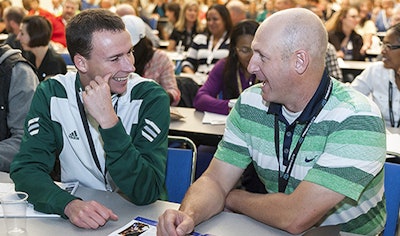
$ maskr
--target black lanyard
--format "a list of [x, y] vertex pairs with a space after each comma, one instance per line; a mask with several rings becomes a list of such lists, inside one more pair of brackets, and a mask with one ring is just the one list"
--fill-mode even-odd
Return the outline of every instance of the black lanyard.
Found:
[[[391, 81], [389, 81], [389, 108], [390, 122], [392, 127], [396, 127], [395, 124], [393, 110], [392, 104], [393, 102], [393, 85]], [[399, 120], [397, 124], [397, 128], [400, 127], [400, 117]]]
[[332, 82], [331, 80], [323, 100], [321, 102], [320, 107], [313, 116], [303, 129], [300, 137], [291, 155], [290, 154], [289, 162], [286, 167], [284, 172], [281, 174], [280, 156], [279, 147], [279, 128], [278, 115], [275, 115], [274, 133], [275, 149], [276, 154], [278, 163], [278, 189], [281, 193], [285, 192], [290, 176], [291, 172], [292, 172], [297, 155], [301, 146], [302, 145], [308, 131], [318, 115], [321, 111], [325, 104], [326, 104], [331, 92], [332, 88]]
[[[76, 97], [79, 110], [82, 121], [85, 131], [90, 148], [92, 156], [93, 159], [99, 171], [102, 173], [104, 181], [107, 190], [107, 180], [106, 176], [107, 172], [107, 168], [105, 165], [105, 169], [103, 173], [95, 148], [91, 133], [90, 131], [88, 122], [86, 114], [84, 110], [84, 107], [79, 95], [78, 89], [76, 89]], [[118, 104], [118, 98], [114, 106], [115, 113], [116, 112], [117, 114]]]

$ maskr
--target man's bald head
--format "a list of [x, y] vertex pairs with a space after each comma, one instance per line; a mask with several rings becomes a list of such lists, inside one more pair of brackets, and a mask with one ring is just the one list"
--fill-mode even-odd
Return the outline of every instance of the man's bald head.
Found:
[[[263, 42], [272, 43], [279, 47], [283, 57], [287, 57], [293, 54], [296, 50], [303, 49], [307, 51], [313, 59], [313, 63], [321, 64], [319, 66], [324, 65], [324, 61], [328, 40], [327, 32], [320, 18], [309, 10], [301, 8], [290, 8], [292, 9], [283, 10], [275, 13], [269, 17], [261, 24], [259, 29], [255, 35], [259, 34], [261, 37], [267, 39]], [[265, 37], [275, 35], [274, 39], [280, 39], [275, 42], [271, 42]]]

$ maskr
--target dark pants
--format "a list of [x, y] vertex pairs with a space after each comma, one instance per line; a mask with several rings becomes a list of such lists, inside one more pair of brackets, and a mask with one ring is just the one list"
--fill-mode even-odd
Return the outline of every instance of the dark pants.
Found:
[[242, 188], [243, 188], [247, 191], [254, 193], [267, 193], [267, 192], [264, 185], [260, 180], [255, 170], [253, 163], [250, 163], [246, 169], [245, 170], [242, 176]]

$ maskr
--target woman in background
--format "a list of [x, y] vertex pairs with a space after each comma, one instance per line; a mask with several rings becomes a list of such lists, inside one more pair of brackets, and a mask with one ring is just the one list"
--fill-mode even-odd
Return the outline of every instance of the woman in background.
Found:
[[394, 0], [382, 0], [380, 9], [377, 11], [375, 20], [375, 24], [377, 28], [378, 32], [386, 32], [388, 28], [389, 28], [391, 24], [390, 21], [392, 14], [392, 12], [396, 5], [396, 1]]
[[373, 43], [373, 38], [376, 34], [377, 33], [377, 29], [374, 22], [371, 20], [372, 8], [373, 4], [371, 0], [365, 0], [360, 2], [360, 12], [359, 10], [360, 19], [359, 24], [355, 27], [355, 32], [362, 36], [363, 40], [363, 46], [361, 49], [361, 54], [366, 54], [366, 51], [371, 48], [371, 47]]
[[[194, 106], [197, 110], [223, 114], [227, 115], [242, 91], [257, 82], [255, 75], [251, 74], [246, 70], [253, 53], [251, 47], [251, 42], [253, 41], [255, 33], [259, 25], [255, 20], [246, 20], [240, 22], [233, 28], [231, 36], [231, 42], [229, 46], [229, 54], [227, 58], [219, 60], [210, 73], [205, 83], [199, 90], [194, 100]], [[265, 188], [259, 179], [255, 171], [253, 164], [249, 164], [243, 174], [242, 179], [241, 186], [248, 191], [258, 193], [266, 193]], [[200, 145], [198, 148], [198, 163], [210, 162], [211, 158], [215, 152], [215, 147]]]
[[257, 15], [256, 20], [256, 21], [260, 23], [264, 21], [268, 16], [272, 15], [275, 11], [274, 4], [275, 4], [275, 0], [265, 0], [263, 4], [263, 11]]
[[199, 17], [199, 6], [197, 1], [187, 1], [184, 6], [180, 13], [179, 18], [170, 36], [169, 40], [169, 44], [167, 50], [174, 51], [181, 40], [181, 45], [184, 46], [184, 50], [187, 51], [192, 42], [194, 37], [198, 34], [203, 32], [203, 27], [200, 22]]
[[26, 51], [32, 52], [26, 58], [36, 67], [39, 80], [42, 81], [48, 77], [58, 74], [65, 74], [67, 71], [66, 64], [62, 56], [57, 53], [49, 46], [50, 40], [52, 33], [52, 27], [50, 22], [45, 18], [41, 16], [36, 15], [24, 17], [21, 23], [21, 29], [17, 37], [20, 42], [23, 49]]
[[194, 100], [194, 106], [197, 110], [223, 114], [227, 115], [232, 107], [235, 101], [243, 90], [256, 83], [256, 79], [255, 75], [251, 74], [247, 71], [248, 64], [253, 54], [251, 47], [251, 43], [259, 24], [252, 20], [240, 21], [233, 29], [231, 36], [231, 41], [229, 47], [229, 54], [227, 58], [219, 60], [209, 74], [205, 83], [199, 90]]
[[355, 28], [359, 21], [359, 11], [356, 7], [350, 6], [352, 7], [345, 7], [340, 10], [333, 15], [326, 23], [326, 28], [328, 32], [329, 38], [329, 42], [334, 45], [337, 52], [337, 57], [342, 58], [345, 60], [350, 60], [363, 61], [365, 58], [365, 54], [362, 54], [361, 48], [363, 47], [363, 40], [361, 36], [355, 32]]
[[232, 21], [228, 10], [224, 5], [214, 4], [209, 9], [206, 14], [207, 22], [206, 34], [199, 34], [194, 37], [192, 44], [188, 50], [186, 60], [183, 61], [182, 66], [182, 72], [194, 74], [196, 72], [204, 74], [208, 74], [218, 60], [227, 57], [229, 53], [228, 49], [230, 41], [229, 37], [232, 29]]
[[159, 83], [169, 95], [171, 105], [175, 106], [179, 103], [181, 95], [180, 91], [178, 88], [174, 72], [174, 65], [165, 52], [154, 48], [151, 41], [145, 36], [145, 24], [143, 20], [136, 16], [130, 15], [126, 15], [121, 17], [126, 27], [127, 31], [131, 34], [131, 38], [134, 49], [133, 56], [136, 58], [135, 63], [136, 73], [142, 76], [142, 77], [152, 79]]
[[385, 37], [383, 38], [382, 47], [382, 61], [374, 62], [359, 75], [355, 79], [351, 84], [353, 88], [354, 88], [367, 96], [371, 96], [373, 100], [379, 107], [387, 127], [400, 127], [400, 23], [399, 23], [388, 29]]
[[161, 34], [163, 40], [169, 40], [171, 34], [177, 21], [178, 21], [181, 9], [180, 5], [178, 3], [174, 2], [170, 2], [165, 5], [165, 15], [167, 19], [167, 22], [157, 27]]

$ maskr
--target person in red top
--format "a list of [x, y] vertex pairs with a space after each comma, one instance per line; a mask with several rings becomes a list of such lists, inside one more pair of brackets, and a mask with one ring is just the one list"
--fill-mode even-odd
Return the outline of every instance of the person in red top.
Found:
[[65, 27], [72, 17], [76, 15], [79, 11], [80, 4], [80, 0], [64, 0], [63, 3], [63, 9], [61, 15], [57, 16], [56, 18], [60, 21], [61, 21], [64, 26]]
[[53, 14], [39, 6], [39, 0], [22, 0], [23, 6], [28, 12], [27, 16], [28, 15], [39, 15], [44, 17], [49, 20], [52, 25], [53, 30], [51, 38], [51, 40], [53, 44], [52, 45], [56, 47], [62, 48], [66, 47], [65, 27], [64, 26], [62, 22], [56, 18]]

